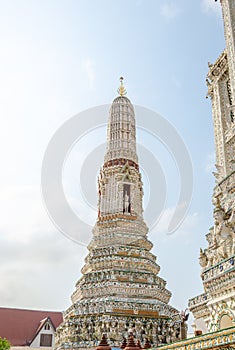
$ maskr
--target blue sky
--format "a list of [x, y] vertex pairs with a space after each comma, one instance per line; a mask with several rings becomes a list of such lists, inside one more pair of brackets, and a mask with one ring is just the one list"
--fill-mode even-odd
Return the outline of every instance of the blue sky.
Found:
[[[166, 236], [165, 229], [175, 201], [170, 196], [175, 179], [169, 175], [169, 199], [162, 220], [150, 236], [161, 268], [160, 275], [168, 282], [167, 286], [173, 293], [172, 304], [180, 309], [187, 307], [187, 300], [202, 291], [198, 258], [200, 246], [205, 246], [205, 235], [212, 224], [211, 195], [214, 183], [212, 172], [214, 161], [213, 127], [210, 101], [205, 99], [207, 62], [214, 62], [225, 46], [219, 2], [211, 0], [177, 0], [79, 1], [15, 1], [0, 1], [0, 112], [1, 118], [0, 141], [1, 163], [0, 186], [1, 190], [0, 251], [1, 268], [0, 277], [4, 282], [0, 288], [1, 306], [50, 309], [64, 309], [70, 305], [69, 297], [79, 276], [87, 250], [67, 239], [59, 233], [50, 221], [43, 206], [40, 191], [40, 174], [43, 155], [50, 139], [60, 125], [74, 115], [88, 108], [112, 102], [115, 96], [120, 75], [124, 76], [129, 99], [135, 104], [147, 107], [159, 113], [173, 124], [184, 141], [190, 153], [194, 169], [194, 192], [190, 209], [183, 225], [174, 235]], [[74, 160], [69, 167], [67, 183], [77, 169]], [[88, 181], [97, 182], [95, 178]]]

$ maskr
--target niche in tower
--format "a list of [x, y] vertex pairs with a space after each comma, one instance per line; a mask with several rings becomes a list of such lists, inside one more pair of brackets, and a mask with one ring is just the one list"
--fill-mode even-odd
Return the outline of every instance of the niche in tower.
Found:
[[130, 188], [130, 184], [123, 184], [123, 213], [126, 214], [130, 214], [131, 212], [131, 210], [130, 191], [131, 193]]
[[230, 79], [229, 78], [226, 82], [227, 93], [229, 105], [230, 113], [230, 120], [233, 124], [234, 120], [234, 112], [232, 108], [233, 106], [232, 96], [231, 87]]

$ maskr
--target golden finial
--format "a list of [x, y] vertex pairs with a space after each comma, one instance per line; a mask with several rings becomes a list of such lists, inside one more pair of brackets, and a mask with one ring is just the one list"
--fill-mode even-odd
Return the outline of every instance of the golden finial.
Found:
[[125, 93], [127, 93], [125, 88], [123, 84], [123, 79], [125, 78], [121, 77], [120, 78], [120, 86], [118, 90], [117, 90], [120, 96], [123, 96], [127, 94]]

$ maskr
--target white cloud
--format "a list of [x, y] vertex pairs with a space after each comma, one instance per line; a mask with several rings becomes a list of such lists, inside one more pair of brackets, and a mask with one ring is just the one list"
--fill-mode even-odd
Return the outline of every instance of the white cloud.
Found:
[[181, 13], [181, 10], [175, 3], [171, 2], [173, 3], [164, 4], [162, 5], [161, 10], [161, 15], [166, 18], [166, 19], [171, 20], [175, 18]]
[[[65, 309], [70, 304], [69, 297], [73, 290], [75, 283], [79, 277], [79, 271], [83, 264], [84, 255], [86, 254], [86, 249], [66, 238], [59, 232], [55, 228], [48, 217], [43, 206], [39, 186], [13, 186], [0, 189], [1, 196], [0, 201], [1, 220], [0, 223], [0, 262], [1, 266], [0, 275], [0, 280], [5, 282], [0, 285], [0, 294], [1, 306], [50, 309]], [[18, 293], [15, 291], [24, 291]]]
[[[55, 231], [47, 232], [42, 231], [31, 237], [28, 242], [18, 241], [10, 241], [0, 235], [1, 252], [0, 257], [1, 266], [0, 279], [5, 282], [0, 285], [0, 294], [1, 306], [48, 309], [63, 309], [69, 305], [69, 297], [79, 276], [79, 270], [83, 264], [83, 260], [86, 250], [68, 240]], [[18, 293], [15, 291], [24, 291]]]
[[26, 241], [38, 231], [45, 232], [52, 229], [52, 225], [44, 209], [39, 186], [4, 186], [0, 188], [1, 195], [0, 202], [1, 219], [0, 228], [0, 233], [9, 239], [7, 240], [22, 241]]
[[202, 0], [201, 3], [202, 8], [203, 12], [207, 13], [212, 11], [213, 12], [220, 16], [221, 16], [221, 10], [220, 1], [210, 0]]

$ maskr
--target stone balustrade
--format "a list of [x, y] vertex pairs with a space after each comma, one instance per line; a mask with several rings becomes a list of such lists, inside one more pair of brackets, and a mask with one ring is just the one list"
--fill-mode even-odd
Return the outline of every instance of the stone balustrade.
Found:
[[203, 271], [202, 276], [202, 280], [204, 284], [208, 281], [212, 279], [217, 278], [218, 276], [233, 270], [235, 270], [235, 255], [234, 255], [230, 257], [205, 270]]
[[190, 308], [201, 305], [207, 302], [208, 300], [208, 298], [207, 293], [203, 293], [203, 294], [197, 296], [189, 300], [188, 304], [189, 308]]

